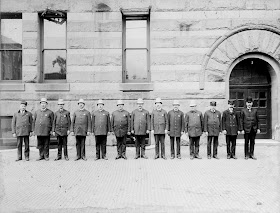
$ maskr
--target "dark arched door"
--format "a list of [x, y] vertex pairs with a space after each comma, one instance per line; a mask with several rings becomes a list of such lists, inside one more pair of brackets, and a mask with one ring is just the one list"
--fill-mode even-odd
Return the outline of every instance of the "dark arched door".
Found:
[[[261, 134], [257, 134], [257, 138], [261, 138], [270, 139], [272, 131], [271, 130], [271, 80], [270, 75], [268, 70], [273, 68], [266, 62], [260, 59], [253, 58], [251, 59], [246, 59], [237, 64], [232, 71], [229, 81], [230, 91], [230, 99], [236, 99], [236, 108], [239, 113], [246, 106], [245, 101], [248, 96], [251, 96], [253, 99], [253, 107], [258, 109], [260, 117], [260, 124]], [[241, 134], [238, 138], [242, 138]]]

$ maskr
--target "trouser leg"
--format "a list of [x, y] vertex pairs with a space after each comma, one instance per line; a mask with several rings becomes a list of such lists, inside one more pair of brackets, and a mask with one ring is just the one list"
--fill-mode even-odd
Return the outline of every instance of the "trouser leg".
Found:
[[155, 140], [155, 157], [159, 157], [159, 139], [160, 135], [156, 134], [155, 136], [154, 134]]
[[58, 152], [57, 157], [60, 158], [61, 158], [62, 154], [63, 139], [63, 136], [57, 136], [58, 144]]
[[218, 149], [217, 151], [218, 147], [218, 136], [214, 136], [213, 147], [213, 156], [217, 156], [217, 153]]
[[249, 136], [250, 134], [249, 133], [245, 133], [244, 136], [245, 141], [244, 146], [244, 151], [245, 157], [249, 157]]
[[39, 154], [40, 158], [44, 158], [44, 137], [42, 136], [37, 136], [37, 146], [39, 150]]
[[195, 154], [195, 157], [198, 157], [199, 155], [199, 147], [200, 137], [195, 137], [194, 140], [195, 152], [194, 150]]
[[63, 136], [62, 141], [63, 139], [63, 145], [64, 157], [68, 157], [68, 149], [67, 145], [68, 141], [68, 136]]
[[76, 136], [76, 145], [77, 157], [78, 159], [81, 158], [81, 136]]
[[81, 136], [81, 157], [84, 158], [86, 157], [85, 146], [86, 136]]
[[161, 136], [160, 134], [160, 138], [161, 152], [161, 157], [164, 158], [165, 158], [165, 136], [163, 133]]
[[17, 139], [17, 157], [18, 159], [22, 159], [22, 148], [23, 136], [18, 136]]
[[213, 136], [208, 136], [207, 139], [207, 156], [211, 156], [211, 154], [212, 140]]
[[193, 137], [189, 137], [190, 147], [189, 146], [190, 152], [190, 157], [193, 156], [193, 158], [195, 154], [194, 151], [194, 146], [195, 138]]
[[121, 156], [122, 154], [122, 137], [116, 137], [117, 143], [117, 150], [118, 156]]
[[145, 145], [146, 147], [145, 140], [146, 136], [144, 135], [142, 135], [140, 140], [141, 150], [141, 156], [145, 156]]
[[106, 151], [107, 139], [107, 135], [102, 135], [101, 138], [102, 138], [101, 143], [101, 154], [102, 158], [105, 158], [106, 156]]
[[228, 157], [231, 156], [231, 151], [230, 147], [231, 139], [230, 135], [226, 135], [226, 139], [227, 151], [227, 155]]
[[23, 138], [24, 140], [25, 148], [24, 155], [25, 153], [25, 158], [29, 158], [30, 151], [29, 144], [29, 136], [24, 136]]
[[96, 146], [96, 158], [98, 158], [99, 160], [100, 156], [100, 148], [102, 141], [102, 140], [101, 136], [95, 136]]
[[45, 158], [49, 158], [49, 148], [50, 140], [50, 136], [44, 136], [44, 156]]
[[141, 136], [139, 135], [134, 136], [136, 137], [135, 145], [136, 149], [136, 157], [140, 157], [140, 150]]
[[251, 157], [254, 156], [254, 150], [255, 142], [256, 132], [252, 129], [250, 133], [250, 145], [249, 150], [250, 148], [250, 155]]
[[236, 141], [237, 135], [232, 135], [231, 138], [232, 136], [231, 142], [232, 140], [231, 150], [231, 154], [233, 158], [235, 156], [236, 146]]
[[176, 147], [177, 157], [180, 157], [181, 155], [180, 151], [181, 145], [181, 137], [176, 137]]
[[170, 135], [170, 147], [171, 151], [170, 149], [171, 153], [171, 157], [175, 157], [174, 144], [174, 137], [171, 137]]
[[126, 155], [126, 138], [128, 137], [125, 136], [123, 137], [122, 138], [121, 148], [122, 152], [121, 150], [121, 154], [124, 158]]

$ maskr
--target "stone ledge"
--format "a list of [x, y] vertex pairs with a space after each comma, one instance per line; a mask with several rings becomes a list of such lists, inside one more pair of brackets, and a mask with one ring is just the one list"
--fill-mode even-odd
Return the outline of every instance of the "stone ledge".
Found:
[[35, 84], [34, 86], [34, 90], [37, 91], [70, 91], [70, 84], [68, 83], [44, 83], [40, 84]]
[[0, 83], [0, 91], [24, 91], [25, 89], [25, 84], [23, 83]]
[[152, 83], [120, 83], [119, 86], [120, 90], [123, 91], [153, 91], [154, 89], [154, 84]]

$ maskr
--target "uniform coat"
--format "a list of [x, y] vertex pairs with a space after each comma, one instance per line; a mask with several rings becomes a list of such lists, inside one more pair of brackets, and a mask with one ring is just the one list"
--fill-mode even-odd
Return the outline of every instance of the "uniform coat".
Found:
[[30, 132], [32, 132], [32, 128], [33, 122], [32, 113], [29, 112], [25, 110], [26, 111], [22, 114], [20, 110], [16, 113], [15, 113], [12, 119], [12, 134], [16, 133], [16, 136], [29, 136]]
[[196, 110], [192, 110], [188, 112], [187, 112], [185, 116], [185, 132], [188, 133], [189, 137], [198, 137], [202, 135], [204, 127], [204, 123], [202, 112]]
[[208, 132], [208, 136], [219, 136], [219, 134], [222, 130], [221, 115], [221, 113], [217, 110], [216, 109], [213, 113], [211, 110], [209, 110], [205, 112], [204, 119], [204, 131], [207, 132]]
[[110, 118], [109, 112], [108, 112], [104, 110], [101, 111], [97, 110], [92, 113], [92, 131], [96, 136], [99, 135], [107, 135], [107, 133], [111, 131]]
[[111, 124], [111, 128], [114, 132], [116, 137], [122, 137], [126, 136], [129, 131], [130, 133], [131, 126], [131, 122], [129, 113], [125, 110], [120, 111], [118, 110], [117, 110], [112, 113]]
[[231, 114], [229, 110], [230, 109], [228, 109], [223, 112], [222, 121], [222, 130], [226, 130], [227, 131], [226, 135], [238, 135], [238, 131], [240, 130], [240, 123], [239, 116], [236, 111], [233, 111]]
[[53, 122], [54, 118], [54, 114], [51, 110], [47, 109], [43, 111], [40, 109], [34, 113], [33, 127], [35, 135], [40, 136], [49, 136], [52, 129]]
[[133, 133], [136, 135], [146, 135], [147, 130], [150, 130], [150, 116], [148, 111], [144, 109], [143, 108], [141, 112], [139, 109], [135, 109], [132, 113], [131, 118], [131, 130], [135, 132]]
[[87, 132], [91, 132], [91, 117], [90, 112], [85, 109], [82, 110], [78, 110], [74, 112], [72, 121], [70, 131], [75, 133], [74, 134], [77, 136], [87, 136]]
[[62, 110], [63, 111], [59, 110], [54, 114], [54, 118], [52, 130], [54, 132], [58, 135], [61, 136], [67, 136], [67, 131], [69, 131], [71, 126], [71, 123], [70, 112], [64, 109]]
[[153, 110], [151, 116], [151, 130], [154, 130], [154, 134], [165, 134], [165, 130], [168, 130], [169, 128], [168, 123], [168, 119], [167, 112], [163, 109], [159, 110]]
[[168, 112], [168, 127], [169, 135], [172, 137], [181, 137], [181, 132], [185, 131], [184, 130], [184, 113], [182, 111], [178, 110], [179, 111], [172, 110]]
[[245, 133], [250, 133], [251, 129], [253, 128], [253, 129], [256, 133], [257, 129], [260, 129], [259, 122], [259, 116], [257, 110], [252, 108], [250, 113], [247, 108], [246, 108], [241, 111], [240, 120], [241, 129], [245, 131]]

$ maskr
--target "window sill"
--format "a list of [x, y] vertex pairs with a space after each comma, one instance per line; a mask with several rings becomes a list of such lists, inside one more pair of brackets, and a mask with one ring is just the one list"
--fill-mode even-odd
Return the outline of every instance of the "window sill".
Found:
[[0, 90], [3, 91], [24, 91], [25, 89], [25, 84], [23, 83], [8, 83], [4, 82], [6, 83], [1, 83], [0, 86]]
[[120, 83], [119, 86], [121, 91], [126, 91], [124, 92], [129, 91], [153, 91], [154, 89], [154, 84], [152, 83]]
[[68, 83], [44, 83], [40, 84], [35, 84], [35, 91], [70, 91], [70, 84]]

